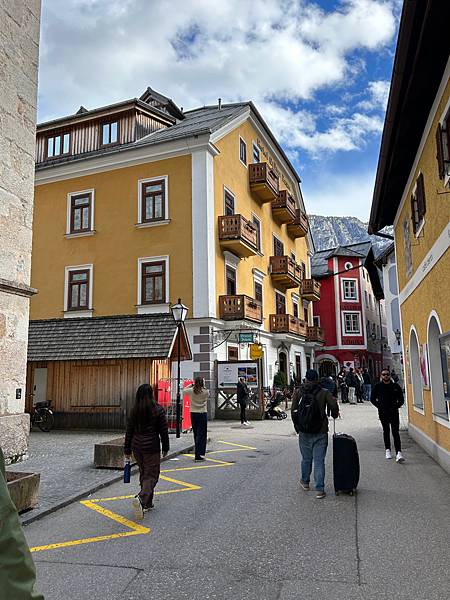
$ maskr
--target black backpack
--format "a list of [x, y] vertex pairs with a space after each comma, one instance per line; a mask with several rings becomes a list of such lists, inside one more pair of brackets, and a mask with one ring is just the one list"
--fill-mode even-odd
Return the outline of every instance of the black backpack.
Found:
[[297, 427], [299, 432], [304, 433], [319, 433], [322, 427], [324, 419], [324, 415], [320, 408], [319, 402], [317, 400], [317, 394], [321, 388], [319, 387], [309, 391], [304, 391], [300, 400], [297, 411]]

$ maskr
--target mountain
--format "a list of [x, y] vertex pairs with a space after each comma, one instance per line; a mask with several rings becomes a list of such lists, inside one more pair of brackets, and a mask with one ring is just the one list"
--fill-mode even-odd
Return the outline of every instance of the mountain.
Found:
[[[390, 240], [373, 235], [367, 233], [368, 224], [363, 222], [355, 217], [340, 217], [313, 215], [308, 215], [311, 230], [314, 241], [316, 251], [323, 250], [341, 245], [347, 245], [372, 240], [375, 255], [377, 255], [391, 243]], [[382, 232], [393, 236], [393, 227], [386, 227]]]

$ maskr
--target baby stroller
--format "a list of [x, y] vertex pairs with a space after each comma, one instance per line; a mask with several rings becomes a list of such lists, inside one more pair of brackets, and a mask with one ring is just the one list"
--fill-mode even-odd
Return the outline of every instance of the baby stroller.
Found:
[[267, 419], [273, 419], [275, 418], [279, 420], [285, 419], [287, 418], [287, 414], [280, 406], [281, 403], [285, 401], [285, 396], [280, 392], [278, 392], [271, 397], [265, 409], [264, 418]]

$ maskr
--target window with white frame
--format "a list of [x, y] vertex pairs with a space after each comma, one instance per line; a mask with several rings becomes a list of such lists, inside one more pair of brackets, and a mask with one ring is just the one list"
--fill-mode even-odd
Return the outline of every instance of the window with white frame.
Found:
[[138, 224], [143, 225], [154, 225], [162, 223], [167, 223], [168, 217], [168, 176], [162, 176], [140, 180], [138, 181]]
[[69, 193], [67, 197], [67, 215], [66, 234], [69, 235], [85, 234], [93, 232], [94, 222], [94, 189], [77, 192]]
[[169, 293], [168, 286], [169, 278], [168, 265], [168, 256], [157, 256], [157, 257], [138, 258], [138, 306], [147, 306], [165, 304], [168, 302]]
[[247, 147], [245, 142], [240, 136], [239, 139], [239, 158], [242, 164], [243, 163], [246, 167], [247, 165]]
[[93, 264], [86, 264], [84, 265], [71, 266], [65, 268], [65, 303], [64, 310], [68, 312], [92, 311], [92, 282]]
[[357, 335], [361, 333], [360, 320], [360, 312], [344, 312], [343, 315], [344, 335]]
[[358, 297], [357, 280], [355, 279], [342, 279], [342, 294], [343, 300], [350, 301], [358, 301]]
[[235, 197], [233, 193], [229, 190], [226, 188], [224, 188], [224, 215], [229, 216], [234, 215], [235, 213]]
[[253, 163], [259, 163], [260, 161], [260, 151], [257, 145], [253, 141], [252, 147], [253, 157], [252, 155], [253, 161]]

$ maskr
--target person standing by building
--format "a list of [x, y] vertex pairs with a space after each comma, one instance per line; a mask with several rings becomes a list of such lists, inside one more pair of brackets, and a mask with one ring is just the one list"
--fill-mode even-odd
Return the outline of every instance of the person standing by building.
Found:
[[195, 452], [195, 461], [201, 461], [205, 460], [207, 437], [207, 406], [209, 395], [209, 391], [205, 385], [205, 381], [202, 377], [197, 377], [192, 385], [186, 387], [184, 392], [190, 396], [190, 406], [191, 420], [194, 438]]
[[369, 401], [370, 401], [371, 393], [372, 382], [371, 377], [367, 368], [364, 368], [362, 376], [363, 376], [363, 396], [364, 400]]
[[300, 485], [305, 490], [310, 490], [310, 479], [313, 463], [316, 494], [316, 498], [321, 499], [325, 498], [325, 459], [328, 443], [328, 421], [326, 410], [329, 409], [332, 417], [337, 418], [339, 414], [339, 410], [337, 402], [330, 391], [321, 387], [317, 371], [309, 368], [306, 374], [306, 383], [296, 391], [292, 403], [291, 414], [295, 430], [299, 435], [299, 444], [301, 459], [301, 476]]
[[166, 456], [169, 450], [168, 423], [163, 408], [154, 401], [152, 387], [148, 384], [142, 384], [137, 391], [135, 400], [127, 424], [124, 447], [125, 458], [130, 459], [133, 453], [139, 467], [140, 481], [140, 492], [132, 501], [136, 518], [142, 520], [145, 512], [153, 508], [153, 501], [154, 489], [158, 481], [160, 473], [161, 449], [162, 445], [162, 457]]
[[338, 383], [341, 394], [341, 402], [344, 403], [348, 403], [348, 387], [346, 383], [346, 370], [343, 366], [338, 375]]
[[382, 425], [386, 459], [392, 459], [391, 449], [390, 432], [392, 430], [397, 463], [401, 463], [405, 460], [401, 451], [401, 441], [399, 431], [399, 413], [398, 409], [403, 405], [404, 401], [403, 393], [399, 385], [391, 380], [391, 375], [388, 369], [383, 369], [381, 373], [381, 381], [375, 384], [371, 393], [371, 403], [378, 409], [379, 417]]
[[354, 404], [356, 403], [356, 389], [358, 382], [352, 367], [350, 367], [349, 371], [346, 376], [346, 384], [348, 388], [348, 397], [349, 403]]
[[29, 548], [24, 536], [16, 508], [10, 497], [6, 480], [5, 462], [3, 452], [0, 447], [0, 570], [0, 597], [5, 599], [38, 600], [45, 600], [42, 595], [33, 591], [36, 578], [35, 568]]
[[247, 404], [249, 397], [250, 391], [243, 377], [239, 379], [237, 386], [237, 402], [240, 407], [240, 415], [241, 427], [247, 427], [251, 424], [247, 421], [246, 414], [246, 410]]
[[355, 375], [357, 382], [355, 390], [356, 397], [358, 403], [363, 403], [364, 387], [363, 389], [364, 381], [362, 373], [362, 370], [359, 366], [355, 371]]

